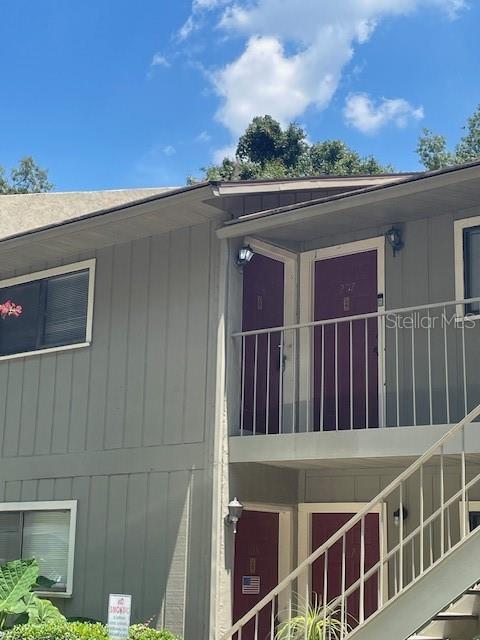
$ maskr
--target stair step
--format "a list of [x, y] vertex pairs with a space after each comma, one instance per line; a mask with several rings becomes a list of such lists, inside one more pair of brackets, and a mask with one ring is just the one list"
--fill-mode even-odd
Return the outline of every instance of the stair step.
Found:
[[480, 597], [480, 589], [477, 589], [474, 588], [466, 590], [464, 595], [479, 595]]
[[459, 620], [475, 620], [479, 618], [479, 614], [475, 613], [462, 613], [456, 612], [446, 611], [438, 614], [432, 619], [436, 621]]
[[417, 634], [410, 637], [408, 640], [444, 640], [443, 636], [431, 636], [425, 635]]

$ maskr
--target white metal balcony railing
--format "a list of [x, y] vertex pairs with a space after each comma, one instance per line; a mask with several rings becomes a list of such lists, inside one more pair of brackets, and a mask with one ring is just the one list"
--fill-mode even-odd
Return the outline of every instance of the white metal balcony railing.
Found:
[[[322, 545], [316, 549], [291, 573], [222, 636], [220, 640], [253, 640], [297, 638], [308, 638], [311, 630], [305, 623], [304, 602], [313, 602], [315, 610], [309, 621], [326, 630], [321, 637], [343, 640], [431, 569], [475, 532], [470, 530], [467, 507], [470, 495], [480, 490], [479, 460], [465, 453], [466, 430], [480, 427], [476, 420], [480, 414], [480, 404], [450, 430]], [[398, 526], [386, 534], [384, 526], [380, 527], [378, 557], [373, 559], [367, 555], [366, 522], [374, 513], [382, 519], [398, 508]], [[346, 555], [352, 540], [357, 537], [360, 549], [356, 556]], [[315, 594], [312, 583], [314, 572], [317, 577]], [[408, 503], [408, 520], [404, 514], [404, 503]], [[461, 451], [457, 456], [448, 452], [452, 450]], [[292, 620], [296, 629], [288, 627]]]
[[239, 406], [239, 427], [233, 435], [270, 434], [353, 429], [389, 426], [454, 424], [480, 401], [480, 377], [477, 370], [480, 357], [480, 320], [477, 314], [480, 298], [471, 299], [432, 304], [286, 326], [239, 332], [233, 335], [237, 358], [241, 364], [241, 374]]

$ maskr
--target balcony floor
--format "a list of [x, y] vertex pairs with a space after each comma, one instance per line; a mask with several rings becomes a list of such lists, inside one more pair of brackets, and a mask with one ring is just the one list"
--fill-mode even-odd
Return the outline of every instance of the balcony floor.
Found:
[[[343, 467], [353, 464], [364, 466], [376, 466], [380, 463], [403, 465], [421, 455], [449, 430], [451, 425], [429, 425], [337, 431], [284, 434], [233, 436], [229, 438], [229, 459], [231, 463], [254, 462], [292, 468], [310, 468], [314, 466]], [[466, 430], [466, 452], [472, 454], [480, 454], [480, 423], [477, 428], [474, 427]], [[456, 454], [461, 452], [461, 435], [452, 439], [445, 449], [445, 454]]]

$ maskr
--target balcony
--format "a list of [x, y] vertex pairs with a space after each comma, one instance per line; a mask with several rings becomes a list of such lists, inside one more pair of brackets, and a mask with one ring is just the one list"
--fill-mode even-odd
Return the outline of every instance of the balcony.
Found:
[[[437, 437], [441, 430], [458, 421], [480, 402], [480, 317], [478, 313], [480, 299], [474, 298], [286, 326], [236, 333], [233, 338], [239, 373], [237, 388], [239, 395], [233, 415], [231, 446], [234, 461], [250, 460], [280, 463], [288, 459], [305, 460], [322, 452], [321, 457], [341, 458], [397, 455], [413, 456]], [[438, 426], [437, 430], [416, 429], [427, 426]]]

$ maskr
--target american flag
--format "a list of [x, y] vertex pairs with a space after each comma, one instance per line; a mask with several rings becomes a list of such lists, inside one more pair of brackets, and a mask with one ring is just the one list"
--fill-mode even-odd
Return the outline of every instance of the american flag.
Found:
[[260, 576], [242, 576], [242, 594], [253, 594], [255, 595], [260, 593]]

